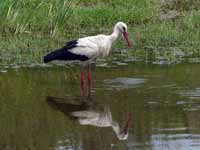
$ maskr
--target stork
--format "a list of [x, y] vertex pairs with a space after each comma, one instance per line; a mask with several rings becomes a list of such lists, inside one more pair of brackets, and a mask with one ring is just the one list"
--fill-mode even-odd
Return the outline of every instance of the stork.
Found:
[[90, 95], [91, 91], [92, 82], [90, 81], [92, 80], [91, 73], [91, 63], [99, 57], [103, 57], [108, 56], [111, 49], [112, 43], [117, 39], [120, 34], [124, 34], [123, 35], [130, 49], [131, 46], [128, 35], [127, 29], [127, 25], [123, 22], [117, 22], [114, 27], [112, 34], [108, 35], [100, 34], [101, 35], [92, 36], [81, 38], [67, 42], [67, 44], [63, 47], [52, 52], [43, 57], [44, 64], [50, 62], [54, 60], [60, 60], [71, 61], [78, 60], [82, 62], [83, 66], [81, 72], [81, 90], [82, 96], [84, 93], [84, 70], [85, 66], [88, 66], [88, 96]]

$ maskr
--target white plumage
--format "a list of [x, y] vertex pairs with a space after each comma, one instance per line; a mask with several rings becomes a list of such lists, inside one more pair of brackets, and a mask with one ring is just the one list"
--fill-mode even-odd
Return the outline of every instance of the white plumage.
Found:
[[111, 47], [113, 43], [118, 37], [120, 33], [124, 33], [125, 39], [127, 39], [128, 46], [130, 47], [130, 43], [128, 39], [127, 32], [127, 28], [126, 24], [122, 22], [118, 22], [115, 26], [111, 35], [105, 35], [101, 34], [99, 35], [82, 38], [78, 39], [76, 47], [70, 50], [72, 53], [86, 56], [91, 60], [95, 59], [99, 57], [103, 57], [108, 56], [109, 53], [111, 49]]

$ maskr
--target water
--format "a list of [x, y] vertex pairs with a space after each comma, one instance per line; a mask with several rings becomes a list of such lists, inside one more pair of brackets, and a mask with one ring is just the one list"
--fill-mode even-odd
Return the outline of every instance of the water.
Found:
[[[137, 63], [129, 63], [125, 65], [101, 65], [93, 68], [93, 82], [92, 95], [90, 98], [80, 96], [79, 74], [80, 67], [76, 66], [56, 66], [58, 67], [36, 65], [28, 67], [12, 67], [2, 66], [0, 70], [0, 150], [25, 150], [29, 149], [34, 150], [99, 150], [116, 149], [125, 150], [129, 149], [140, 150], [199, 150], [200, 146], [200, 96], [199, 92], [200, 86], [200, 64], [177, 65], [171, 66], [146, 65]], [[128, 135], [117, 135], [116, 128], [118, 124], [121, 129], [124, 128], [130, 116], [131, 120], [129, 126]], [[99, 118], [103, 119], [98, 126], [95, 124]]]

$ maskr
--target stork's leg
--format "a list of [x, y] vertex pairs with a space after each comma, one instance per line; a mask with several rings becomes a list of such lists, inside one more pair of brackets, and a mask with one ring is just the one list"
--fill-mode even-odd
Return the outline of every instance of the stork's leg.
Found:
[[81, 75], [81, 95], [84, 96], [84, 68], [82, 68]]
[[92, 81], [90, 80], [92, 80], [91, 71], [91, 66], [92, 65], [88, 64], [88, 96], [92, 95], [91, 94]]

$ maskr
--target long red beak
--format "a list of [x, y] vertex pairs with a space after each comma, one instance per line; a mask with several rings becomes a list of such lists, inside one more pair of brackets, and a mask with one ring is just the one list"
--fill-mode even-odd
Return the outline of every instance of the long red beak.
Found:
[[131, 45], [129, 39], [128, 32], [123, 32], [123, 35], [126, 40], [127, 43], [129, 48], [131, 47]]
[[132, 115], [130, 112], [128, 115], [128, 118], [126, 123], [122, 131], [123, 132], [126, 134], [127, 134], [130, 127], [131, 127]]

